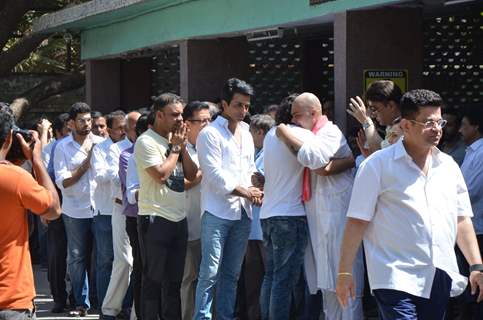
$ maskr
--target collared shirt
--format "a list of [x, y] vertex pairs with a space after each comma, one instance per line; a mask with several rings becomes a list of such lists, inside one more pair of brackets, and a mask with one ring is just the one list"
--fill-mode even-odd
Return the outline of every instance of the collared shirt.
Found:
[[466, 153], [461, 169], [467, 186], [474, 215], [473, 222], [476, 234], [480, 235], [483, 234], [483, 137], [474, 142], [467, 148]]
[[121, 152], [119, 159], [119, 175], [121, 186], [123, 197], [122, 199], [123, 203], [123, 214], [130, 217], [136, 217], [138, 212], [137, 203], [132, 204], [128, 201], [127, 194], [127, 187], [126, 189], [127, 182], [128, 166], [130, 158], [132, 158], [132, 154], [134, 153], [134, 145]]
[[[201, 198], [201, 184], [198, 184], [190, 189], [185, 191], [186, 199], [186, 208], [188, 231], [188, 241], [192, 241], [200, 239], [201, 229], [201, 208], [200, 204]], [[193, 162], [199, 167], [198, 155], [195, 146], [188, 142], [186, 146], [189, 154]]]
[[241, 145], [237, 144], [233, 135], [228, 126], [228, 120], [222, 116], [218, 116], [213, 122], [202, 130], [199, 135], [196, 144], [198, 152], [198, 157], [203, 174], [203, 178], [201, 184], [201, 207], [202, 213], [206, 211], [220, 218], [230, 220], [241, 220], [242, 207], [251, 219], [251, 202], [247, 199], [237, 196], [231, 194], [237, 186], [242, 186], [248, 188], [251, 184], [251, 176], [256, 170], [254, 162], [254, 148], [253, 139], [250, 133], [248, 124], [241, 122], [239, 123], [241, 134]]
[[[54, 153], [54, 167], [56, 179], [55, 181], [63, 196], [62, 209], [63, 214], [73, 218], [93, 218], [93, 213], [91, 209], [92, 203], [92, 167], [88, 169], [76, 183], [66, 188], [63, 185], [63, 181], [68, 178], [72, 177], [72, 172], [80, 166], [87, 157], [88, 154], [73, 138], [71, 134], [63, 139], [58, 143]], [[91, 133], [88, 137], [94, 144], [101, 143], [104, 139]]]
[[429, 298], [436, 268], [445, 271], [452, 279], [451, 297], [460, 294], [466, 288], [467, 279], [459, 274], [454, 248], [457, 232], [457, 219], [461, 216], [472, 216], [471, 206], [465, 182], [458, 166], [451, 157], [434, 147], [428, 173], [424, 174], [407, 153], [402, 139], [395, 144], [375, 153], [362, 163], [356, 176], [348, 212], [348, 216], [370, 222], [364, 236], [364, 247], [366, 254], [369, 282], [372, 290], [379, 289], [392, 289], [406, 292], [419, 297]]
[[124, 139], [111, 145], [109, 151], [107, 160], [111, 165], [113, 169], [108, 172], [110, 176], [111, 181], [112, 193], [111, 197], [114, 201], [115, 198], [122, 199], [122, 193], [120, 181], [118, 173], [119, 163], [119, 157], [121, 152], [133, 145], [126, 135]]
[[135, 204], [137, 209], [137, 203], [136, 194], [139, 190], [139, 177], [138, 177], [136, 161], [134, 156], [131, 156], [128, 160], [128, 165], [126, 179], [126, 196], [129, 203], [133, 205]]
[[92, 204], [94, 211], [94, 215], [112, 215], [113, 207], [113, 202], [111, 196], [112, 188], [111, 184], [112, 178], [112, 173], [115, 169], [111, 163], [107, 159], [110, 147], [114, 143], [109, 136], [102, 142], [94, 146], [93, 153], [91, 158], [92, 176], [93, 179], [92, 186], [93, 191]]

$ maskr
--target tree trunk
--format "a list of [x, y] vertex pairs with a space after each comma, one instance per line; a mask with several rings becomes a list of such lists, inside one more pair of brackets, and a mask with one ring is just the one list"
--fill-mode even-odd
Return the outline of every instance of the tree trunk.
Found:
[[17, 119], [21, 118], [22, 114], [26, 112], [31, 107], [36, 105], [40, 102], [54, 95], [64, 92], [80, 88], [85, 84], [85, 74], [81, 72], [77, 73], [64, 75], [51, 80], [45, 81], [21, 95], [21, 98], [24, 98], [28, 101], [22, 100], [15, 100], [20, 102], [16, 104], [15, 113]]
[[4, 52], [0, 52], [0, 76], [8, 74], [15, 66], [23, 60], [27, 58], [46, 38], [48, 38], [49, 34], [37, 34], [30, 34], [25, 36], [17, 43], [13, 47], [8, 50]]

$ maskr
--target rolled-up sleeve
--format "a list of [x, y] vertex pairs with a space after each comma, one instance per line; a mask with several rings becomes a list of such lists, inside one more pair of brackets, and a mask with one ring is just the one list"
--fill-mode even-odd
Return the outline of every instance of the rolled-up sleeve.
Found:
[[234, 174], [223, 169], [221, 144], [217, 135], [209, 130], [204, 129], [199, 135], [196, 144], [198, 152], [198, 157], [203, 175], [203, 179], [205, 179], [214, 191], [220, 194], [226, 195], [231, 194], [238, 185], [238, 180], [232, 175]]
[[305, 141], [297, 154], [297, 159], [300, 164], [313, 170], [318, 169], [328, 164], [328, 163], [335, 155], [341, 145], [342, 136], [336, 132], [329, 131], [331, 132], [325, 132], [314, 136], [309, 140]]
[[375, 213], [377, 203], [381, 188], [381, 183], [380, 168], [376, 168], [377, 161], [369, 161], [365, 160], [361, 165], [358, 171], [355, 179], [347, 215], [349, 217], [367, 221], [371, 221]]
[[67, 191], [65, 190], [69, 188], [64, 188], [63, 183], [64, 180], [72, 177], [72, 174], [68, 168], [67, 163], [68, 163], [68, 159], [65, 153], [64, 144], [58, 144], [54, 152], [54, 169], [56, 178], [55, 182], [59, 189], [63, 191]]

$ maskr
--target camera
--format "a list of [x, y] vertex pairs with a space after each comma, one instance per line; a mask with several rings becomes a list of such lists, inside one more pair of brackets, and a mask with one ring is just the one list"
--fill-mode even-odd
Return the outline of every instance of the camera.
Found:
[[26, 159], [21, 147], [20, 142], [17, 137], [17, 134], [23, 135], [22, 136], [27, 143], [30, 143], [32, 140], [32, 135], [28, 130], [22, 129], [14, 125], [12, 129], [13, 129], [12, 138], [12, 145], [7, 155], [6, 159], [11, 162], [14, 163], [21, 161], [25, 161]]

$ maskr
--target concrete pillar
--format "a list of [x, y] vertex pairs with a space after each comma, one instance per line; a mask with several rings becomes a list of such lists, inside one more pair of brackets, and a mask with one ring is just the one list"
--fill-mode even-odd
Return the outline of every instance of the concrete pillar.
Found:
[[220, 97], [222, 87], [227, 79], [233, 77], [237, 77], [244, 80], [248, 79], [248, 47], [245, 36], [236, 38], [230, 38], [207, 40], [189, 40], [185, 41], [180, 44], [180, 93], [185, 101], [198, 100], [205, 101], [203, 100], [212, 101]]
[[108, 60], [90, 60], [86, 61], [86, 102], [91, 106], [92, 110], [100, 111], [104, 113], [112, 111], [120, 106], [121, 98], [120, 92], [121, 88], [121, 76], [120, 59], [110, 59]]
[[420, 9], [408, 8], [383, 8], [383, 9], [360, 11], [352, 11], [336, 14], [334, 25], [335, 103], [335, 120], [343, 131], [350, 129], [355, 125], [351, 116], [347, 115], [346, 110], [349, 98], [354, 96], [363, 94], [363, 69], [408, 69], [408, 86], [410, 90], [421, 86], [422, 82], [423, 48], [423, 41], [422, 14]]

